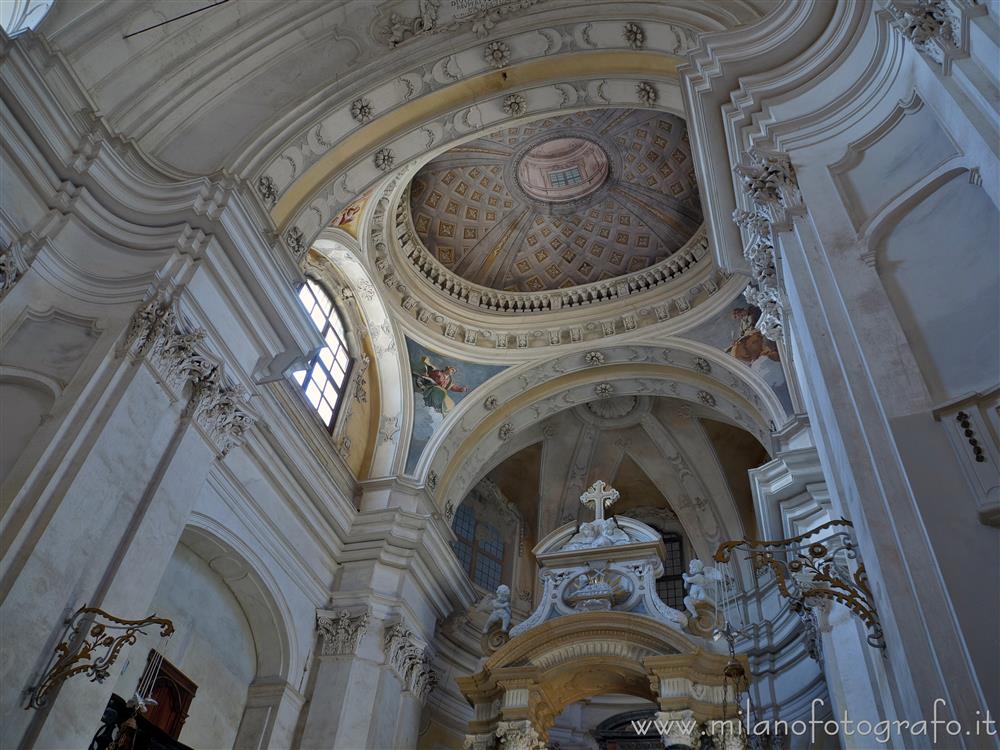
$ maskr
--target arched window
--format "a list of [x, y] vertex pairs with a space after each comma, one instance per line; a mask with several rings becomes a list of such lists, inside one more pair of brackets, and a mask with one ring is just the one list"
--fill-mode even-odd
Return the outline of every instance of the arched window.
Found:
[[685, 566], [683, 550], [683, 538], [677, 533], [666, 533], [662, 535], [666, 551], [664, 563], [664, 573], [656, 582], [657, 593], [662, 601], [672, 608], [684, 610], [684, 584], [682, 576], [685, 571]]
[[452, 544], [457, 557], [474, 583], [488, 590], [494, 590], [503, 582], [503, 578], [506, 546], [499, 529], [488, 521], [476, 518], [476, 514], [468, 503], [463, 503], [456, 511], [453, 523], [453, 529], [458, 539]]
[[326, 427], [332, 432], [352, 365], [346, 344], [345, 328], [331, 297], [317, 281], [309, 278], [299, 291], [299, 298], [326, 344], [313, 358], [306, 369], [292, 373]]
[[488, 591], [493, 591], [502, 583], [510, 585], [513, 581], [521, 523], [520, 513], [494, 482], [485, 477], [474, 486], [456, 510], [452, 522], [452, 529], [457, 537], [452, 546], [457, 558], [474, 584]]

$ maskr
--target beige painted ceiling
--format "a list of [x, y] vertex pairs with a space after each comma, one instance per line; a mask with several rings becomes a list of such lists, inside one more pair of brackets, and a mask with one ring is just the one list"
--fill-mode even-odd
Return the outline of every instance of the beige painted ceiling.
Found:
[[[417, 236], [446, 268], [473, 283], [503, 290], [527, 292], [570, 287], [611, 278], [646, 268], [676, 251], [694, 234], [702, 219], [686, 125], [680, 118], [663, 112], [634, 109], [603, 109], [578, 112], [499, 129], [475, 140], [456, 146], [425, 165], [411, 183], [410, 207]], [[595, 191], [569, 203], [552, 203], [532, 197], [518, 184], [518, 165], [531, 150], [558, 137], [590, 140], [606, 154], [611, 167], [607, 179]]]

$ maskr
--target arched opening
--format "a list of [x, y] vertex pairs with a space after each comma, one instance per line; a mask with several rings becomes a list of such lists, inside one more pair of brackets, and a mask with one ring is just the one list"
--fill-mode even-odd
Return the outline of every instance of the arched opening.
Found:
[[[235, 557], [219, 555], [207, 560], [182, 539], [170, 560], [150, 605], [151, 611], [174, 622], [178, 635], [161, 644], [143, 638], [131, 652], [128, 665], [116, 684], [115, 693], [128, 700], [135, 694], [149, 664], [154, 671], [158, 665], [147, 656], [153, 650], [166, 661], [149, 693], [159, 702], [147, 715], [148, 719], [171, 737], [190, 747], [232, 747], [236, 739], [250, 687], [257, 673], [258, 655], [253, 631], [242, 604], [226, 580], [248, 575], [245, 565]], [[185, 696], [177, 688], [183, 681], [197, 689]]]

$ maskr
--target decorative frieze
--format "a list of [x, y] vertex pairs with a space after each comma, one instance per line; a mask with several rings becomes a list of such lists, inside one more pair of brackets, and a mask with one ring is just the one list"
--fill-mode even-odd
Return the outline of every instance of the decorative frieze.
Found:
[[320, 652], [322, 656], [333, 656], [352, 655], [356, 653], [358, 646], [367, 629], [370, 613], [366, 611], [357, 615], [353, 615], [348, 610], [335, 611], [321, 611], [317, 613], [317, 627], [321, 640]]
[[418, 15], [411, 17], [402, 16], [396, 12], [391, 13], [388, 22], [382, 29], [382, 34], [389, 47], [396, 47], [404, 42], [428, 33], [458, 32], [468, 28], [480, 39], [486, 38], [495, 26], [505, 15], [529, 8], [541, 0], [507, 0], [491, 3], [482, 3], [483, 7], [475, 12], [440, 22], [441, 0], [418, 0]]

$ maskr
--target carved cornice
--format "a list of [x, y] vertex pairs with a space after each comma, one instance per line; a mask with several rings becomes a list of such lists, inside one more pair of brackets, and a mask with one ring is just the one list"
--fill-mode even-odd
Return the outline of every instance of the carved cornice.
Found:
[[347, 610], [332, 611], [320, 609], [317, 613], [317, 629], [321, 638], [321, 648], [320, 652], [322, 656], [338, 656], [355, 654], [361, 639], [366, 632], [371, 612], [367, 610], [360, 614], [353, 615]]

